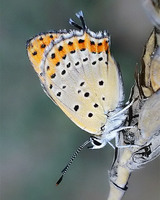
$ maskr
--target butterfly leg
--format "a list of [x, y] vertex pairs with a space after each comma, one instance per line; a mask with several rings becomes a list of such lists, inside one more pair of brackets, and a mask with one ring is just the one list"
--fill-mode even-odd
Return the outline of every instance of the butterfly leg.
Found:
[[109, 140], [108, 143], [114, 150], [115, 148], [115, 147]]
[[135, 100], [134, 98], [128, 105], [114, 115], [113, 116], [112, 118], [115, 119], [113, 118], [118, 118], [116, 117], [120, 115], [130, 108], [130, 105], [131, 107]]

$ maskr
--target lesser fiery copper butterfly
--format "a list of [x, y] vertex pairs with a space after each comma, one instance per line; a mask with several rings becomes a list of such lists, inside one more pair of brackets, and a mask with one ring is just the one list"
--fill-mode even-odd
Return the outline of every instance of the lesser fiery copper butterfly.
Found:
[[122, 104], [124, 99], [122, 79], [121, 78], [121, 74], [118, 66], [110, 52], [110, 39], [109, 35], [106, 31], [95, 33], [88, 29], [85, 23], [82, 11], [81, 11], [75, 15], [80, 19], [82, 26], [78, 25], [71, 18], [69, 23], [79, 30], [73, 30], [65, 31], [67, 30], [52, 31], [45, 33], [41, 33], [27, 41], [27, 49], [29, 58], [40, 80], [42, 86], [44, 90], [54, 103], [59, 106], [70, 119], [77, 125], [91, 134], [90, 141], [92, 145], [92, 149], [102, 148], [114, 138], [118, 138], [118, 131], [125, 129], [122, 125], [126, 117], [125, 111], [127, 108], [122, 109]]

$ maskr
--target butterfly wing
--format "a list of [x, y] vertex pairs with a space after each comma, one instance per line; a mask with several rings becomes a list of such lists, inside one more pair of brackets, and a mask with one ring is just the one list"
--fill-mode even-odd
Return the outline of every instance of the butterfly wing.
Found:
[[117, 65], [110, 54], [109, 45], [109, 39], [107, 35], [105, 37], [101, 34], [97, 35], [88, 30], [88, 33], [83, 31], [72, 31], [69, 33], [63, 34], [48, 46], [43, 56], [43, 58], [39, 68], [44, 84], [45, 90], [48, 95], [65, 113], [71, 120], [84, 130], [97, 135], [101, 134], [102, 128], [106, 123], [108, 113], [115, 110], [123, 99], [122, 82]]
[[82, 13], [76, 15], [81, 19], [83, 27], [79, 26], [71, 19], [70, 23], [80, 29], [80, 31], [71, 30], [70, 32], [65, 31], [51, 32], [45, 34], [41, 34], [28, 41], [27, 47], [29, 58], [34, 68], [40, 79], [42, 87], [46, 93], [65, 113], [73, 122], [86, 131], [96, 135], [101, 135], [105, 124], [110, 120], [109, 117], [113, 113], [120, 109], [123, 98], [123, 87], [120, 73], [117, 65], [110, 53], [109, 44], [109, 37], [106, 31], [97, 33], [95, 33], [86, 28], [82, 14]]

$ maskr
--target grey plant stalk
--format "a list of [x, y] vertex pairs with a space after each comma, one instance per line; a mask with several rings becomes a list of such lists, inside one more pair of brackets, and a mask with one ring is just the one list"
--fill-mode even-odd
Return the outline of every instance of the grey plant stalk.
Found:
[[127, 119], [125, 123], [126, 126], [135, 126], [128, 131], [127, 129], [120, 133], [119, 141], [119, 145], [125, 146], [127, 144], [131, 144], [130, 147], [126, 146], [126, 148], [118, 148], [115, 153], [115, 159], [113, 164], [109, 173], [110, 181], [110, 191], [109, 195], [108, 200], [121, 200], [126, 192], [128, 185], [128, 181], [130, 176], [133, 171], [140, 168], [150, 162], [156, 158], [160, 155], [160, 0], [143, 0], [143, 4], [152, 23], [154, 28], [144, 48], [144, 52], [142, 58], [142, 64], [140, 72], [136, 71], [135, 76], [135, 84], [131, 90], [129, 101], [130, 102], [134, 99], [136, 100], [129, 109]]

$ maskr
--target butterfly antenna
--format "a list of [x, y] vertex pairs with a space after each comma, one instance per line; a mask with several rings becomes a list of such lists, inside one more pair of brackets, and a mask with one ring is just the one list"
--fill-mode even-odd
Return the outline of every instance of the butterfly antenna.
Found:
[[84, 29], [76, 23], [70, 18], [69, 21], [70, 24], [75, 27], [81, 30]]
[[83, 12], [82, 11], [78, 11], [80, 12], [76, 13], [76, 15], [80, 20], [82, 24], [82, 26], [78, 25], [74, 20], [70, 19], [69, 22], [70, 24], [77, 28], [81, 30], [86, 30], [87, 28], [84, 18]]
[[66, 166], [61, 172], [62, 174], [58, 181], [57, 181], [56, 185], [58, 186], [61, 182], [63, 178], [63, 177], [66, 173], [73, 162], [74, 160], [80, 152], [86, 145], [90, 143], [90, 140], [85, 141], [82, 145], [79, 146], [79, 147], [71, 157], [70, 160]]
[[82, 24], [84, 30], [88, 29], [87, 28], [85, 21], [84, 16], [82, 11], [78, 11], [80, 12], [76, 13], [76, 16], [81, 20]]

